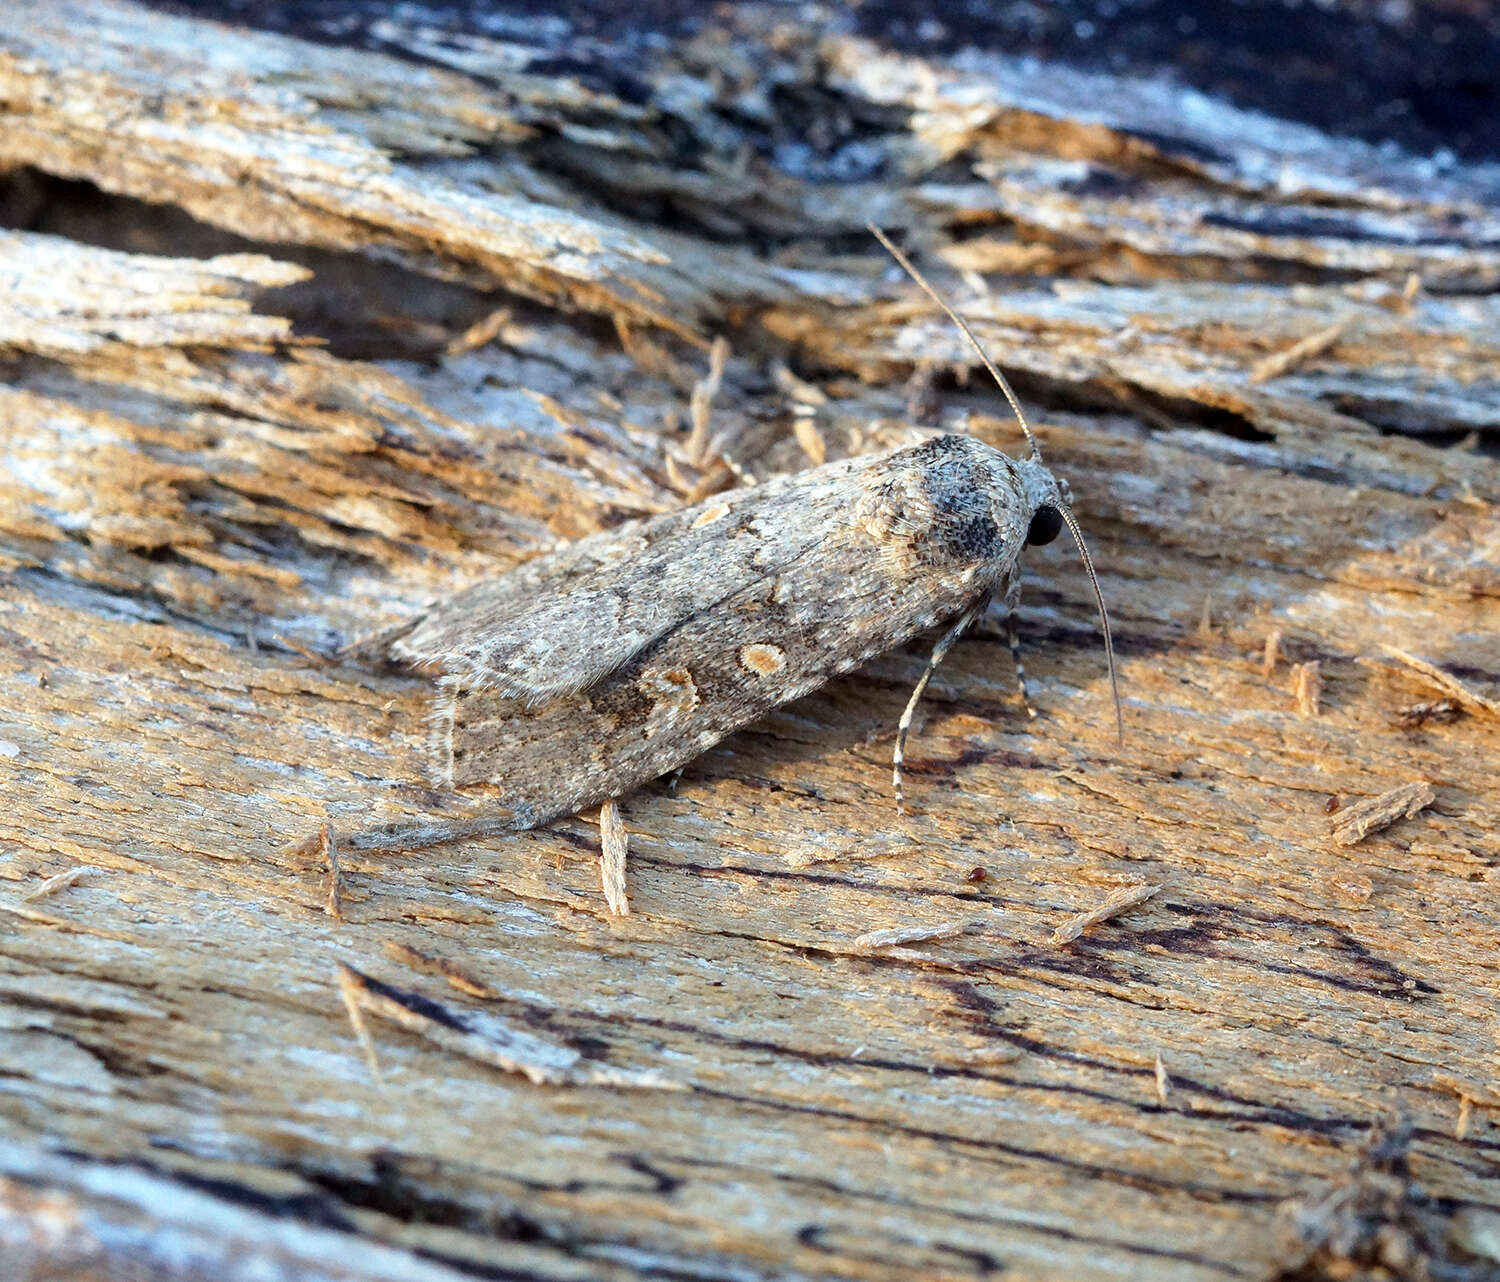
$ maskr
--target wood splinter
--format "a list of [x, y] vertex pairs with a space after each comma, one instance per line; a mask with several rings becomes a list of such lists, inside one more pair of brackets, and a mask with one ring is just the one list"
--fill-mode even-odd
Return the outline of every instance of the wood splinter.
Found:
[[856, 948], [865, 949], [885, 948], [920, 942], [925, 942], [952, 938], [962, 934], [967, 930], [969, 922], [950, 922], [934, 926], [920, 926], [879, 930], [860, 935], [853, 941]]
[[1299, 711], [1302, 716], [1313, 718], [1319, 715], [1323, 685], [1320, 662], [1315, 660], [1295, 665], [1292, 670], [1292, 691], [1297, 701]]
[[1431, 701], [1424, 701], [1409, 705], [1399, 710], [1392, 719], [1392, 724], [1402, 730], [1414, 730], [1430, 724], [1437, 725], [1450, 724], [1463, 715], [1463, 709], [1456, 699], [1442, 699]]
[[323, 860], [328, 867], [329, 881], [324, 908], [326, 914], [335, 920], [342, 921], [342, 872], [331, 827], [324, 821], [316, 833], [286, 847], [284, 853], [292, 856], [303, 857], [315, 856]]
[[649, 1071], [626, 1070], [590, 1063], [577, 1049], [539, 1037], [489, 1013], [443, 1004], [425, 995], [383, 983], [344, 964], [336, 963], [335, 972], [340, 991], [378, 1084], [380, 1079], [363, 1012], [386, 1018], [448, 1052], [521, 1076], [538, 1085], [569, 1086], [609, 1086], [672, 1090], [686, 1090], [686, 1086]]
[[610, 914], [627, 917], [630, 913], [626, 881], [626, 861], [628, 850], [628, 834], [624, 827], [616, 799], [610, 797], [601, 804], [599, 815], [601, 842], [601, 878], [602, 888]]
[[1332, 822], [1332, 835], [1341, 845], [1352, 846], [1371, 833], [1385, 828], [1400, 818], [1413, 818], [1436, 799], [1432, 784], [1419, 780], [1398, 786], [1378, 795], [1346, 806]]
[[374, 1043], [363, 1014], [364, 975], [341, 964], [335, 966], [335, 976], [351, 1026], [362, 1049], [373, 1082], [377, 1089], [384, 1089], [384, 1084]]
[[91, 865], [80, 865], [48, 878], [34, 889], [20, 898], [19, 903], [30, 903], [53, 895], [71, 886], [88, 874], [99, 870]]
[[1326, 353], [1338, 343], [1354, 319], [1351, 314], [1277, 352], [1271, 354], [1255, 362], [1249, 372], [1248, 381], [1253, 384], [1263, 383], [1288, 373], [1304, 362]]
[[1426, 660], [1392, 645], [1382, 645], [1381, 649], [1389, 656], [1426, 680], [1444, 693], [1448, 700], [1474, 713], [1492, 716], [1500, 716], [1500, 702], [1479, 693], [1454, 676]]
[[1158, 884], [1122, 888], [1111, 894], [1102, 904], [1091, 910], [1078, 914], [1053, 931], [1051, 941], [1054, 946], [1063, 946], [1076, 940], [1090, 927], [1109, 920], [1148, 900], [1158, 893], [1163, 887]]
[[1279, 629], [1273, 629], [1265, 639], [1262, 663], [1262, 675], [1268, 677], [1273, 674], [1281, 657], [1281, 644], [1283, 637], [1283, 632]]
[[328, 824], [324, 822], [318, 835], [319, 850], [326, 860], [329, 872], [329, 882], [325, 905], [325, 911], [328, 916], [337, 921], [343, 921], [342, 906], [342, 874], [332, 833]]

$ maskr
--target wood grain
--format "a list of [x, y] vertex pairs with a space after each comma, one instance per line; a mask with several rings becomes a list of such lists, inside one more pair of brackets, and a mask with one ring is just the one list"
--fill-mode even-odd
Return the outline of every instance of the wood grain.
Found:
[[[609, 91], [610, 47], [561, 48], [590, 74], [538, 71], [496, 35], [444, 42], [394, 21], [381, 50], [240, 31], [110, 0], [20, 1], [0, 15], [5, 294], [0, 297], [0, 775], [0, 1259], [15, 1278], [455, 1278], [1260, 1279], [1307, 1260], [1277, 1208], [1344, 1178], [1373, 1124], [1401, 1113], [1444, 1266], [1491, 1278], [1500, 1188], [1496, 743], [1484, 701], [1500, 697], [1496, 241], [1482, 176], [1457, 168], [1429, 183], [1418, 160], [1124, 80], [916, 58], [829, 30], [799, 59], [769, 10], [739, 6], [719, 34], [667, 40], [631, 95]], [[1071, 482], [1114, 620], [1127, 736], [1117, 744], [1090, 588], [1064, 542], [1028, 552], [1021, 631], [1037, 720], [1025, 719], [999, 628], [962, 641], [933, 681], [907, 754], [907, 818], [890, 799], [890, 737], [928, 647], [888, 653], [624, 800], [631, 912], [609, 914], [592, 819], [397, 854], [349, 841], [384, 825], [483, 819], [486, 790], [444, 795], [423, 782], [429, 682], [342, 647], [548, 545], [736, 483], [909, 439], [914, 419], [1018, 451], [1020, 436], [954, 336], [860, 230], [870, 216], [903, 233], [1018, 381], [1050, 464]], [[770, 161], [743, 132], [774, 73], [834, 135], [822, 158], [861, 139], [873, 164], [843, 182]], [[1337, 809], [1425, 779], [1433, 802], [1346, 848], [1333, 837]], [[1400, 711], [1443, 692], [1389, 645], [1443, 670], [1471, 692], [1455, 719], [1400, 728]], [[564, 1085], [506, 1071], [495, 1038], [559, 1056]], [[376, 1085], [341, 998], [339, 973], [363, 977]], [[1060, 944], [1053, 932], [1142, 884], [1156, 895]], [[1318, 664], [1319, 715], [1299, 711], [1291, 666]], [[342, 919], [330, 917], [325, 822], [338, 851]], [[687, 447], [704, 416], [730, 467]], [[711, 393], [709, 343], [730, 344]]]

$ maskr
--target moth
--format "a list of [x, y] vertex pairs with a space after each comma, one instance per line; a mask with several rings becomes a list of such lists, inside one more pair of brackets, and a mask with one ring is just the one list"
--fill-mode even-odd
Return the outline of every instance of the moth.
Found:
[[1049, 543], [1066, 526], [1078, 548], [1098, 604], [1118, 725], [1122, 726], [1107, 611], [1066, 487], [1046, 466], [1017, 400], [970, 330], [882, 232], [873, 233], [964, 333], [1006, 396], [1031, 446], [1031, 457], [1018, 460], [966, 435], [937, 435], [918, 444], [832, 463], [706, 499], [682, 510], [634, 521], [561, 547], [434, 606], [392, 642], [399, 659], [443, 673], [434, 720], [434, 774], [449, 788], [484, 782], [500, 786], [506, 826], [523, 830], [586, 809], [684, 765], [732, 732], [938, 624], [946, 625], [899, 721], [892, 775], [898, 808], [903, 806], [902, 761], [914, 710], [938, 663], [995, 598], [1013, 615], [1019, 595], [1019, 558], [1024, 546]]

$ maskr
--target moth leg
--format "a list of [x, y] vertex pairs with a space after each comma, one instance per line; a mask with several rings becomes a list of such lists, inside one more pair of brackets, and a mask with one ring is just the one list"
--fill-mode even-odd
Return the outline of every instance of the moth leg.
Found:
[[1014, 664], [1018, 688], [1026, 715], [1030, 719], [1036, 719], [1037, 714], [1030, 700], [1026, 676], [1022, 660], [1020, 642], [1017, 626], [1017, 613], [1020, 591], [1020, 576], [1013, 573], [1007, 583], [1004, 598], [1006, 638]]
[[1036, 719], [1037, 715], [1029, 697], [1027, 680], [1021, 656], [1020, 640], [1017, 629], [1015, 611], [1010, 611], [1006, 617], [1007, 641], [1011, 652], [1016, 674], [1018, 688], [1025, 713], [1029, 719]]
[[969, 608], [941, 638], [935, 647], [918, 681], [899, 721], [893, 757], [893, 781], [898, 814], [905, 814], [902, 769], [906, 739], [917, 705], [934, 672], [955, 643], [988, 606], [989, 600], [987, 594]]

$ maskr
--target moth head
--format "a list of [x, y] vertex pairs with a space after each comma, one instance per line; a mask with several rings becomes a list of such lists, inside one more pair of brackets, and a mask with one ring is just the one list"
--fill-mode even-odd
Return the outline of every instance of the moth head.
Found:
[[1096, 599], [1105, 645], [1107, 668], [1115, 705], [1117, 732], [1123, 742], [1123, 717], [1114, 660], [1112, 635], [1108, 615], [1091, 555], [1072, 510], [1073, 496], [1067, 483], [1053, 474], [1038, 458], [1015, 461], [1013, 465], [1024, 486], [1026, 509], [1031, 513], [1025, 539], [1027, 545], [1041, 545], [1054, 541], [1064, 528], [1068, 530], [1076, 546]]
[[1025, 540], [1028, 545], [1037, 546], [1051, 543], [1056, 539], [1065, 526], [1063, 512], [1071, 509], [1073, 500], [1071, 492], [1066, 482], [1047, 473], [1045, 478], [1052, 483], [1055, 494], [1044, 494], [1032, 513]]
[[1020, 515], [1026, 520], [1025, 544], [1035, 546], [1052, 543], [1067, 525], [1063, 513], [1071, 510], [1073, 496], [1069, 486], [1037, 459], [1011, 460], [1014, 475], [1019, 482]]
[[1071, 508], [1072, 497], [1065, 483], [1056, 477], [1043, 465], [1038, 442], [1010, 385], [983, 348], [970, 326], [942, 297], [894, 243], [872, 222], [866, 227], [916, 283], [954, 323], [993, 378], [1015, 414], [1032, 452], [1029, 459], [1016, 461], [1026, 487], [1030, 518], [1025, 539], [1028, 545], [1050, 544], [1066, 526], [1076, 545], [1095, 596], [1104, 638], [1109, 678], [1114, 699], [1118, 735], [1123, 742], [1123, 717], [1114, 660], [1113, 645], [1108, 615], [1091, 557]]
[[1048, 504], [1039, 508], [1033, 513], [1026, 536], [1026, 543], [1033, 546], [1049, 544], [1054, 541], [1064, 526], [1061, 510]]

